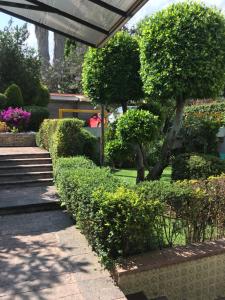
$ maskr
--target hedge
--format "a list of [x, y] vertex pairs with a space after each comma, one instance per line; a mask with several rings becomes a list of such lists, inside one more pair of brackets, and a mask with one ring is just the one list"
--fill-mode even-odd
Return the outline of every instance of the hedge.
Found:
[[134, 190], [127, 188], [122, 182], [112, 175], [109, 169], [105, 168], [99, 168], [88, 161], [79, 157], [80, 158], [62, 158], [57, 160], [55, 167], [55, 178], [60, 197], [62, 202], [73, 216], [82, 232], [86, 235], [87, 239], [94, 249], [100, 256], [103, 262], [107, 265], [111, 263], [111, 259], [115, 259], [137, 253], [140, 253], [150, 249], [154, 249], [158, 247], [158, 242], [154, 225], [154, 221], [162, 207], [159, 201], [143, 201]]
[[31, 112], [31, 117], [29, 123], [28, 130], [35, 131], [36, 133], [39, 129], [43, 121], [49, 117], [49, 112], [47, 108], [39, 106], [24, 106], [24, 110]]
[[89, 157], [94, 160], [97, 160], [97, 138], [82, 128], [83, 124], [83, 121], [76, 119], [45, 119], [40, 128], [36, 138], [38, 146], [43, 147], [50, 152], [54, 162], [57, 157], [65, 157], [79, 155], [84, 155]]
[[207, 180], [183, 181], [168, 183], [159, 181], [142, 183], [133, 188], [126, 186], [115, 177], [105, 168], [100, 169], [90, 161], [82, 157], [57, 159], [55, 179], [61, 200], [76, 221], [78, 226], [85, 235], [92, 246], [107, 267], [111, 267], [113, 262], [119, 258], [166, 246], [173, 246], [176, 242], [179, 235], [179, 243], [199, 242], [224, 236], [225, 205], [225, 176], [211, 178]]
[[225, 112], [225, 101], [220, 101], [222, 102], [217, 102], [208, 104], [196, 105], [187, 106], [185, 109], [185, 115], [188, 114], [194, 114], [192, 113], [201, 114], [210, 114], [212, 115], [214, 113], [224, 114]]
[[211, 176], [219, 175], [225, 172], [225, 162], [220, 160], [218, 157], [210, 155], [198, 154], [186, 154], [188, 153], [179, 155], [173, 160], [172, 165], [172, 180], [197, 179], [206, 179]]

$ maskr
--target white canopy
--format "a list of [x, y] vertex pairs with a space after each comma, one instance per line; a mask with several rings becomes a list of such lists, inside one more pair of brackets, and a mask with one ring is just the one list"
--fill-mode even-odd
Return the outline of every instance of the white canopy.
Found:
[[9, 1], [0, 0], [0, 11], [23, 20], [45, 28], [94, 47], [99, 47], [103, 46], [107, 39], [125, 24], [148, 0], [75, 0], [7, 0]]

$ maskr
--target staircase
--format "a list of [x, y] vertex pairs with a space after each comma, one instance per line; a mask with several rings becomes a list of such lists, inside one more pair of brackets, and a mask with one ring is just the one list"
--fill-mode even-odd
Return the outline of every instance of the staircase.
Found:
[[52, 162], [49, 153], [41, 150], [39, 152], [37, 151], [34, 153], [12, 153], [0, 154], [0, 188], [20, 186], [46, 186], [53, 185], [53, 181]]

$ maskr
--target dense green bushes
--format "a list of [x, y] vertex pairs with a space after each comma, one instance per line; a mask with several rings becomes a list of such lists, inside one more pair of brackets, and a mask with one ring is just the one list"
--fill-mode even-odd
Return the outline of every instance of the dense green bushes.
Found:
[[28, 127], [29, 127], [28, 129], [32, 131], [38, 131], [43, 120], [48, 118], [49, 116], [49, 112], [47, 108], [38, 106], [25, 106], [24, 109], [25, 110], [32, 113], [31, 114], [31, 115]]
[[201, 178], [206, 179], [210, 176], [221, 175], [219, 174], [225, 173], [225, 162], [220, 160], [219, 158], [214, 156], [201, 154], [182, 154], [180, 155], [179, 155], [173, 160], [172, 165], [172, 179], [174, 180], [193, 179], [199, 179]]
[[185, 115], [191, 114], [195, 114], [200, 116], [205, 115], [218, 116], [218, 118], [221, 114], [225, 113], [225, 101], [220, 101], [222, 102], [215, 102], [208, 104], [195, 105], [187, 106], [185, 109]]
[[48, 104], [50, 99], [50, 95], [49, 91], [47, 87], [41, 84], [40, 84], [35, 100], [35, 102], [34, 100], [36, 106], [41, 106], [46, 107]]
[[24, 102], [21, 90], [19, 86], [15, 84], [12, 84], [6, 89], [5, 94], [7, 98], [7, 107], [22, 107], [24, 103]]
[[101, 169], [93, 165], [88, 161], [85, 162], [82, 158], [70, 158], [65, 160], [62, 158], [56, 162], [55, 168], [56, 172], [55, 176], [58, 190], [62, 201], [66, 205], [68, 210], [75, 218], [79, 227], [86, 236], [95, 250], [107, 264], [111, 258], [115, 258], [145, 251], [158, 247], [156, 233], [154, 229], [154, 221], [161, 208], [161, 204], [157, 201], [143, 201], [134, 190], [127, 188], [105, 168]]
[[206, 180], [179, 181], [170, 183], [158, 181], [141, 183], [134, 188], [126, 186], [111, 174], [109, 170], [105, 168], [100, 169], [89, 160], [82, 157], [58, 158], [55, 167], [55, 179], [61, 200], [76, 221], [78, 226], [85, 235], [95, 251], [99, 254], [103, 262], [108, 266], [115, 259], [157, 248], [193, 242], [199, 242], [224, 236], [225, 206], [225, 176], [211, 178]]
[[84, 155], [89, 157], [96, 161], [97, 157], [97, 139], [92, 135], [84, 129], [82, 128], [83, 124], [82, 120], [74, 119], [62, 119], [56, 120], [46, 119], [42, 124], [39, 131], [37, 135], [37, 144], [42, 147], [46, 149], [51, 153], [53, 160], [58, 157], [66, 157], [76, 155]]
[[7, 104], [7, 97], [3, 94], [0, 93], [0, 110], [6, 108]]

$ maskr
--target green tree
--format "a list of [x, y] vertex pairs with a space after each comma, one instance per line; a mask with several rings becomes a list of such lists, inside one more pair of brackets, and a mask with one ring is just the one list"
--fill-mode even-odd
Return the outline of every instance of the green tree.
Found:
[[125, 113], [127, 109], [127, 102], [130, 100], [139, 100], [142, 95], [142, 83], [139, 74], [140, 65], [139, 56], [139, 50], [138, 43], [135, 38], [126, 31], [122, 31], [117, 33], [114, 37], [112, 37], [105, 47], [98, 49], [89, 48], [85, 56], [83, 67], [82, 78], [83, 90], [90, 98], [94, 102], [98, 104], [113, 105], [121, 105]]
[[5, 94], [1, 94], [0, 92], [0, 110], [5, 108], [7, 105], [7, 96], [6, 98]]
[[38, 58], [34, 50], [26, 46], [26, 42], [29, 35], [26, 24], [21, 27], [15, 26], [10, 21], [9, 25], [0, 31], [0, 91], [3, 91], [7, 89], [9, 85], [15, 83], [21, 88], [24, 99], [25, 104], [32, 104], [35, 97], [37, 93], [40, 82], [40, 63]]
[[184, 107], [186, 99], [213, 97], [219, 94], [224, 87], [225, 77], [225, 19], [221, 12], [216, 9], [207, 7], [205, 5], [195, 2], [184, 2], [172, 5], [165, 9], [148, 18], [139, 26], [138, 31], [140, 34], [140, 44], [141, 74], [145, 93], [153, 99], [158, 100], [164, 105], [172, 98], [176, 105], [173, 124], [167, 134], [163, 145], [160, 160], [154, 167], [148, 178], [153, 179], [159, 179], [164, 169], [168, 164], [175, 141], [180, 130]]
[[50, 94], [48, 89], [47, 86], [40, 84], [38, 91], [36, 96], [35, 103], [37, 106], [42, 106], [44, 107], [48, 105], [50, 98]]
[[137, 175], [137, 183], [144, 180], [145, 176], [145, 167], [149, 168], [147, 163], [145, 147], [157, 137], [158, 130], [159, 126], [158, 116], [154, 116], [153, 114], [148, 111], [142, 110], [129, 110], [119, 118], [116, 131], [118, 136], [124, 143], [132, 145], [134, 149], [134, 153], [136, 153]]
[[44, 83], [48, 86], [51, 92], [74, 93], [82, 93], [82, 85], [81, 80], [82, 66], [84, 59], [84, 55], [87, 49], [87, 46], [78, 42], [68, 39], [67, 40], [65, 46], [65, 52], [64, 59], [56, 62], [53, 66], [49, 66], [43, 76]]
[[10, 107], [22, 107], [24, 103], [23, 98], [20, 87], [18, 85], [14, 84], [12, 84], [6, 89], [5, 94], [5, 95], [7, 99], [7, 106]]

